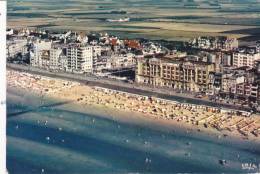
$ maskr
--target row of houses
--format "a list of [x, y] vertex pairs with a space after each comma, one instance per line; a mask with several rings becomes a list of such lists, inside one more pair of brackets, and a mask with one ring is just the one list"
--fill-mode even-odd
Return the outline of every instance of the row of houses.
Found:
[[244, 102], [251, 101], [255, 103], [260, 100], [260, 62], [257, 62], [254, 68], [245, 67], [235, 68], [234, 68], [222, 73], [220, 94], [224, 97], [226, 97], [234, 99], [239, 99]]
[[[260, 76], [257, 73], [256, 68], [260, 59], [260, 47], [259, 43], [254, 47], [249, 47], [239, 48], [236, 39], [225, 37], [199, 37], [193, 41], [192, 46], [200, 51], [193, 55], [175, 50], [169, 50], [159, 44], [150, 41], [146, 42], [141, 42], [137, 40], [120, 39], [116, 37], [101, 33], [88, 36], [82, 33], [69, 32], [48, 34], [45, 32], [40, 32], [27, 30], [18, 35], [12, 36], [8, 43], [15, 47], [8, 47], [8, 56], [10, 57], [22, 52], [22, 55], [29, 52], [30, 64], [35, 67], [81, 73], [93, 73], [100, 74], [111, 71], [115, 71], [121, 68], [136, 67], [136, 76], [135, 78], [137, 83], [159, 86], [188, 91], [203, 92], [215, 95], [222, 95], [223, 97], [240, 98], [243, 97], [250, 100], [258, 97], [259, 95], [257, 91], [259, 87], [257, 78], [251, 78]], [[40, 38], [41, 35], [48, 36], [47, 40]]]
[[65, 44], [56, 44], [51, 41], [46, 41], [40, 40], [33, 44], [33, 48], [30, 53], [30, 64], [35, 67], [58, 70], [62, 70], [70, 72], [85, 73], [93, 73], [96, 68], [99, 64], [98, 63], [101, 57], [101, 50], [102, 52], [101, 46], [95, 45], [83, 45], [79, 43]]
[[236, 38], [232, 38], [224, 36], [215, 37], [207, 36], [201, 36], [197, 38], [196, 38], [190, 42], [193, 48], [203, 49], [212, 50], [230, 51], [231, 51], [239, 47], [238, 41]]
[[97, 73], [107, 69], [117, 69], [131, 67], [135, 65], [136, 63], [135, 55], [132, 53], [120, 53], [116, 54], [110, 50], [105, 50], [101, 46], [97, 45], [85, 45], [83, 46], [80, 44], [56, 45], [51, 42], [47, 41], [48, 42], [43, 41], [35, 43], [33, 48], [30, 53], [30, 64], [35, 67], [45, 68], [50, 69], [58, 70], [62, 70], [70, 72], [85, 73]]
[[28, 63], [29, 61], [31, 66], [48, 69], [57, 70], [61, 70], [70, 72], [85, 73], [99, 73], [108, 69], [117, 69], [129, 67], [133, 67], [136, 63], [135, 58], [135, 54], [132, 50], [142, 49], [139, 40], [122, 39], [106, 34], [92, 34], [88, 35], [84, 33], [78, 33], [70, 31], [62, 33], [51, 33], [39, 30], [28, 29], [16, 30], [10, 29], [7, 35], [7, 57], [10, 62], [22, 62], [26, 59]]
[[161, 87], [165, 87], [170, 88], [176, 90], [181, 90], [195, 92], [201, 92], [209, 94], [213, 96], [221, 96], [225, 98], [238, 99], [247, 102], [254, 102], [252, 103], [260, 102], [260, 61], [255, 63], [254, 68], [248, 67], [226, 67], [221, 70], [221, 72], [216, 72], [217, 67], [215, 63], [211, 62], [204, 62], [200, 60], [195, 60], [190, 57], [178, 58], [170, 58], [165, 57], [161, 58], [146, 58], [138, 59], [137, 63], [136, 78], [136, 82], [143, 84]]

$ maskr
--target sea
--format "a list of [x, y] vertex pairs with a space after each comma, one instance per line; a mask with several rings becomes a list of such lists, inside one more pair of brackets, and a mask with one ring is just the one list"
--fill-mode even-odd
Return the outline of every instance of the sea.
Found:
[[257, 146], [254, 142], [245, 144], [241, 141], [228, 141], [200, 133], [193, 134], [184, 129], [173, 127], [169, 128], [146, 119], [134, 113], [129, 113], [93, 106], [77, 106], [70, 101], [61, 101], [31, 94], [20, 89], [8, 88], [7, 95], [7, 169], [10, 174], [37, 174], [41, 173], [52, 174], [121, 173], [236, 173], [253, 173], [260, 172], [260, 146]]

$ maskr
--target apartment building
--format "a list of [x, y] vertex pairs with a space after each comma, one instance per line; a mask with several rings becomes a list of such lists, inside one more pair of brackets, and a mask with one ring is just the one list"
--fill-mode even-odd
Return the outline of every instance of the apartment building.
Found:
[[50, 56], [50, 52], [52, 44], [52, 42], [50, 41], [37, 41], [33, 44], [33, 48], [30, 53], [30, 62], [31, 66], [44, 68], [48, 68], [49, 66]]
[[97, 57], [101, 55], [101, 47], [99, 46], [83, 46], [76, 44], [72, 44], [74, 45], [70, 45], [67, 49], [67, 60], [68, 70], [82, 73], [93, 73], [94, 68]]
[[138, 59], [137, 63], [137, 67], [136, 80], [138, 83], [151, 84], [149, 85], [160, 86], [171, 87], [171, 88], [197, 92], [202, 91], [207, 91], [209, 88], [210, 79], [209, 78], [209, 74], [214, 71], [214, 64], [202, 62], [194, 61], [186, 61], [182, 59], [176, 59], [160, 58], [145, 58], [141, 59]]
[[13, 58], [19, 54], [22, 56], [23, 56], [28, 53], [28, 51], [27, 40], [25, 39], [21, 39], [19, 40], [15, 40], [7, 41], [6, 52], [6, 57], [10, 59]]
[[120, 68], [124, 68], [131, 67], [135, 65], [136, 65], [135, 56], [135, 55], [131, 53], [126, 53], [128, 54], [112, 54], [107, 61], [106, 67], [109, 68], [113, 69]]
[[51, 49], [50, 50], [50, 68], [53, 69], [59, 69], [59, 63], [60, 57], [62, 54], [62, 48], [53, 48]]
[[222, 53], [221, 62], [222, 66], [226, 66], [227, 67], [232, 66], [232, 53]]
[[259, 75], [256, 68], [251, 69], [247, 67], [242, 67], [238, 68], [234, 68], [232, 69], [228, 72], [224, 72], [223, 76], [222, 74], [221, 92], [222, 96], [223, 94], [227, 97], [238, 99], [242, 102], [251, 102], [256, 103], [258, 99], [259, 101], [260, 95], [259, 87], [260, 83], [258, 81]]
[[256, 52], [256, 50], [254, 49], [241, 49], [233, 53], [233, 66], [236, 67], [240, 67], [247, 66], [251, 68], [253, 68], [255, 66], [255, 62], [258, 60], [260, 60], [260, 53]]

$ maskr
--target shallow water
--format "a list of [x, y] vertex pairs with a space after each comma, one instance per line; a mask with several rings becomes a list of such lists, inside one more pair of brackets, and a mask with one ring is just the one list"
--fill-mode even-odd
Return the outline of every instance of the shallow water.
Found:
[[[26, 95], [26, 93], [13, 90], [8, 90], [8, 100], [7, 104], [8, 108], [7, 131], [7, 162], [9, 173], [67, 173], [120, 173], [124, 172], [157, 173], [185, 173], [189, 172], [212, 173], [256, 172], [258, 170], [242, 170], [242, 164], [249, 163], [258, 165], [260, 162], [260, 154], [257, 152], [225, 143], [219, 143], [203, 137], [197, 137], [180, 133], [156, 129], [152, 129], [150, 125], [129, 123], [115, 120], [111, 116], [106, 117], [96, 114], [89, 108], [84, 111], [76, 112], [68, 107], [71, 103], [48, 100], [41, 101], [38, 97]], [[227, 166], [223, 166], [218, 163], [221, 158], [227, 160]], [[121, 113], [117, 113], [119, 118]]]

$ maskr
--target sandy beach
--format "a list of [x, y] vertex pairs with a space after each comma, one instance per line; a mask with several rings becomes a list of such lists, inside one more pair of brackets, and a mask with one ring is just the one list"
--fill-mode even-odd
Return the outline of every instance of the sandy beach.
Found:
[[216, 135], [218, 139], [226, 137], [233, 137], [249, 141], [260, 142], [260, 119], [259, 115], [250, 115], [249, 117], [241, 115], [239, 112], [217, 108], [174, 102], [151, 97], [137, 95], [96, 87], [91, 87], [75, 82], [68, 82], [68, 81], [24, 73], [11, 70], [7, 70], [7, 82], [8, 87], [19, 88], [43, 97], [50, 97], [70, 101], [81, 106], [92, 106], [110, 108], [115, 110], [138, 113], [144, 117], [163, 123], [187, 128], [191, 131], [205, 131]]

